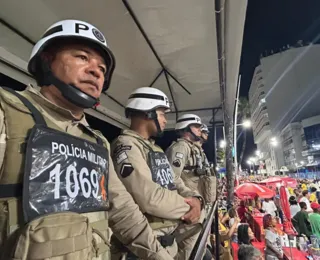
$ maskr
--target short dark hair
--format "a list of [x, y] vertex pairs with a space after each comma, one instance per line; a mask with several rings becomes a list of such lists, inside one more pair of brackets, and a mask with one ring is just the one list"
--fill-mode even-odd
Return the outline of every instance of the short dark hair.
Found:
[[290, 196], [289, 201], [290, 205], [297, 205], [298, 204], [296, 200], [295, 196]]
[[314, 187], [311, 187], [311, 192], [314, 192], [318, 190]]
[[299, 205], [301, 209], [304, 208], [308, 207], [307, 206], [305, 202], [300, 202]]
[[257, 249], [251, 245], [242, 245], [239, 247], [238, 254], [238, 259], [241, 260], [252, 260], [255, 258], [253, 257], [261, 256], [261, 252]]
[[309, 193], [308, 190], [304, 190], [302, 193], [303, 196], [305, 196]]

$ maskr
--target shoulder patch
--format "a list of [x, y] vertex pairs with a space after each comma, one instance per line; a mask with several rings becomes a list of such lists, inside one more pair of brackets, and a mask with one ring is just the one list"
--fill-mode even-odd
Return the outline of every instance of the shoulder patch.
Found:
[[126, 159], [129, 157], [127, 156], [126, 152], [122, 151], [124, 152], [119, 153], [116, 158], [116, 161], [117, 165], [118, 165]]
[[177, 152], [175, 156], [177, 157], [175, 158], [183, 159], [184, 155], [183, 153]]
[[117, 156], [121, 153], [125, 151], [131, 150], [132, 146], [130, 145], [125, 145], [121, 144], [119, 145], [115, 148], [113, 152], [115, 156]]
[[121, 167], [120, 174], [123, 178], [125, 178], [129, 176], [130, 176], [134, 169], [131, 163], [123, 163]]
[[176, 160], [172, 162], [174, 163], [172, 163], [173, 165], [174, 166], [179, 168], [181, 165], [181, 163], [179, 159]]

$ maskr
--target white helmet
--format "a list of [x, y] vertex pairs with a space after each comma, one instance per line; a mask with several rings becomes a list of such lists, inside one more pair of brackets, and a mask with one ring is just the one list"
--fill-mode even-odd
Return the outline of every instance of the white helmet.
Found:
[[202, 124], [200, 117], [194, 114], [186, 114], [181, 116], [180, 116], [177, 121], [176, 125], [175, 130], [180, 130], [184, 129], [193, 124], [199, 125], [203, 125]]
[[165, 108], [167, 113], [168, 112], [170, 111], [170, 106], [168, 98], [163, 92], [158, 89], [149, 87], [143, 87], [137, 89], [133, 92], [130, 95], [126, 106], [126, 110], [130, 110], [147, 112], [155, 110], [158, 108]]
[[[52, 84], [56, 85], [65, 97], [72, 102], [74, 101], [80, 103], [77, 105], [84, 105], [88, 103], [91, 96], [85, 97], [86, 93], [74, 91], [75, 86], [67, 85], [73, 87], [66, 90], [62, 89], [66, 86], [58, 86], [60, 81], [50, 75], [48, 77], [48, 72], [52, 74], [49, 68], [43, 66], [43, 61], [39, 58], [44, 49], [58, 39], [74, 39], [86, 41], [101, 50], [107, 66], [107, 71], [105, 77], [105, 81], [103, 91], [106, 91], [109, 87], [112, 75], [115, 68], [115, 59], [112, 53], [109, 49], [104, 35], [96, 28], [92, 24], [77, 20], [63, 20], [54, 24], [47, 29], [40, 40], [36, 44], [33, 48], [28, 64], [28, 71], [37, 78], [42, 73], [41, 77], [47, 77], [43, 79], [45, 85]], [[70, 92], [72, 93], [70, 98]], [[80, 99], [80, 101], [76, 99]]]
[[201, 128], [201, 132], [205, 132], [209, 133], [210, 132], [206, 124], [202, 124]]

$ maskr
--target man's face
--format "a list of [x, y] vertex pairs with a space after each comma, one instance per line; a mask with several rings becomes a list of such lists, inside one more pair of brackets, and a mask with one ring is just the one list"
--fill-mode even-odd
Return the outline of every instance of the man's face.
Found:
[[[107, 70], [106, 64], [99, 52], [92, 48], [88, 47], [83, 44], [71, 44], [71, 43], [57, 50], [54, 56], [48, 57], [51, 61], [51, 69], [54, 75], [59, 79], [68, 84], [74, 85], [82, 91], [91, 96], [98, 99], [102, 91], [103, 86], [105, 79], [105, 74]], [[49, 56], [51, 54], [45, 54], [45, 56]]]
[[201, 125], [193, 124], [194, 125], [190, 125], [190, 128], [193, 133], [198, 137], [201, 137]]
[[205, 143], [208, 139], [208, 133], [204, 131], [205, 132], [201, 132], [201, 136]]
[[160, 126], [161, 131], [164, 131], [165, 128], [167, 123], [166, 115], [165, 110], [167, 109], [161, 108], [160, 108], [156, 110], [157, 115], [159, 124]]

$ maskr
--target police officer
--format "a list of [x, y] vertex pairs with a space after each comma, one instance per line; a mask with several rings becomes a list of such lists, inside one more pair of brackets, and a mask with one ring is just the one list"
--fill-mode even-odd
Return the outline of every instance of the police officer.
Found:
[[[200, 127], [201, 133], [200, 140], [199, 142], [202, 154], [202, 160], [204, 164], [204, 166], [208, 168], [209, 166], [211, 169], [209, 162], [205, 153], [202, 147], [204, 143], [206, 143], [208, 140], [209, 134], [210, 132], [206, 124], [202, 124], [201, 129]], [[215, 174], [213, 171], [213, 175]]]
[[96, 259], [110, 259], [108, 236], [108, 212], [112, 203], [111, 218], [115, 233], [127, 243], [131, 250], [140, 256], [152, 259], [172, 259], [155, 238], [147, 221], [115, 173], [109, 153], [109, 143], [100, 132], [92, 130], [85, 119], [84, 109], [95, 107], [98, 103], [101, 92], [108, 89], [115, 66], [115, 60], [102, 33], [95, 27], [85, 22], [74, 20], [64, 20], [52, 25], [44, 34], [34, 47], [28, 65], [28, 70], [35, 78], [40, 88], [29, 85], [25, 91], [19, 93], [7, 88], [0, 88], [0, 124], [1, 136], [0, 163], [1, 167], [0, 178], [0, 253], [3, 259], [75, 259], [79, 260]]
[[179, 137], [177, 141], [172, 144], [166, 151], [169, 161], [172, 164], [175, 175], [181, 177], [185, 183], [190, 189], [198, 191], [204, 198], [206, 204], [212, 203], [215, 199], [216, 194], [215, 185], [215, 177], [211, 179], [212, 174], [200, 143], [202, 139], [201, 140], [202, 133], [201, 129], [202, 125], [201, 119], [196, 115], [192, 114], [185, 114], [178, 118], [175, 128]]
[[[161, 91], [154, 88], [139, 88], [130, 95], [126, 108], [126, 116], [131, 119], [131, 123], [130, 130], [124, 130], [120, 136], [112, 143], [112, 157], [116, 171], [127, 189], [148, 219], [150, 224], [162, 245], [166, 248], [175, 259], [188, 259], [195, 243], [200, 230], [199, 218], [201, 213], [202, 199], [197, 192], [193, 192], [185, 186], [183, 182], [178, 176], [174, 176], [172, 169], [162, 149], [155, 144], [152, 138], [161, 135], [166, 125], [166, 113], [170, 110], [168, 97]], [[176, 255], [176, 243], [178, 246], [178, 254]]]

